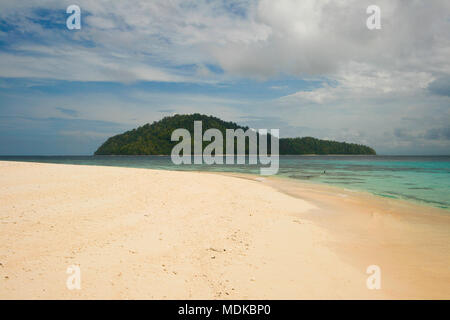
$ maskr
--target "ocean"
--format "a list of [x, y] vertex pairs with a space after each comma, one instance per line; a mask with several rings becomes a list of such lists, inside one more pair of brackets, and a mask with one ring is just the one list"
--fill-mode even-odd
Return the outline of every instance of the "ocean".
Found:
[[[382, 197], [408, 200], [440, 208], [450, 209], [450, 156], [280, 156], [280, 166], [278, 175], [287, 178], [333, 185], [355, 190], [366, 191]], [[87, 165], [112, 166], [172, 170], [185, 170], [231, 172], [254, 174], [259, 174], [259, 165], [173, 165], [170, 156], [0, 156], [0, 160]]]

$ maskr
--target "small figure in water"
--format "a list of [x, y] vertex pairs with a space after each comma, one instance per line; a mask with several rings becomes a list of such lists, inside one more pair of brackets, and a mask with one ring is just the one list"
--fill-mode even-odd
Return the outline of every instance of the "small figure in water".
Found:
[[323, 173], [326, 174], [326, 170], [324, 170]]

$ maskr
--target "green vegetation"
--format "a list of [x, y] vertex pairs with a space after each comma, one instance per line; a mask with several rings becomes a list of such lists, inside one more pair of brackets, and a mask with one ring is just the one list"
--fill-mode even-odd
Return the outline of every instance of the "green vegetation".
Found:
[[[194, 121], [202, 121], [203, 132], [210, 128], [214, 128], [220, 130], [225, 138], [225, 129], [242, 129], [245, 131], [249, 128], [240, 126], [232, 122], [226, 122], [215, 117], [203, 115], [197, 113], [190, 115], [176, 115], [164, 118], [151, 124], [147, 124], [143, 126], [112, 137], [102, 144], [95, 153], [95, 155], [170, 155], [172, 148], [178, 143], [177, 141], [171, 142], [171, 135], [174, 130], [180, 128], [185, 128], [190, 132], [193, 141]], [[306, 137], [302, 138], [283, 138], [279, 140], [280, 150], [280, 154], [289, 155], [312, 154], [357, 154], [374, 155], [375, 151], [372, 148], [362, 145], [316, 139], [311, 137]], [[204, 146], [208, 145], [211, 142], [203, 142]], [[248, 153], [248, 142], [246, 149]]]
[[280, 154], [287, 155], [312, 154], [324, 155], [329, 154], [365, 155], [374, 155], [376, 154], [375, 150], [370, 147], [363, 145], [351, 143], [331, 141], [329, 140], [322, 140], [311, 137], [304, 137], [302, 138], [284, 138], [280, 139]]

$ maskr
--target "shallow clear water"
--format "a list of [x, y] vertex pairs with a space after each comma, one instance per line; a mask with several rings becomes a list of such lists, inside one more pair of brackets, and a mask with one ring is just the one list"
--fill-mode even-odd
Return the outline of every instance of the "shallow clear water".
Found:
[[[280, 156], [280, 167], [278, 175], [294, 179], [305, 180], [335, 185], [351, 189], [367, 191], [380, 196], [420, 202], [437, 207], [450, 209], [450, 156]], [[174, 165], [169, 156], [11, 156], [2, 156], [0, 160], [74, 164], [128, 167], [179, 170], [219, 171], [259, 174], [259, 165]]]

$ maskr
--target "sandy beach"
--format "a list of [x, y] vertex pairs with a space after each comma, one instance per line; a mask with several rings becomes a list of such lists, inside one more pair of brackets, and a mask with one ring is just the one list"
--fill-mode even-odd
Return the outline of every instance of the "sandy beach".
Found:
[[[359, 192], [277, 178], [111, 167], [47, 164], [0, 161], [0, 299], [432, 299], [450, 299], [450, 214], [446, 211], [400, 201], [381, 198]], [[381, 269], [381, 290], [368, 290], [366, 268], [375, 264]], [[79, 265], [81, 273], [81, 289], [69, 290], [66, 285], [68, 266]]]

